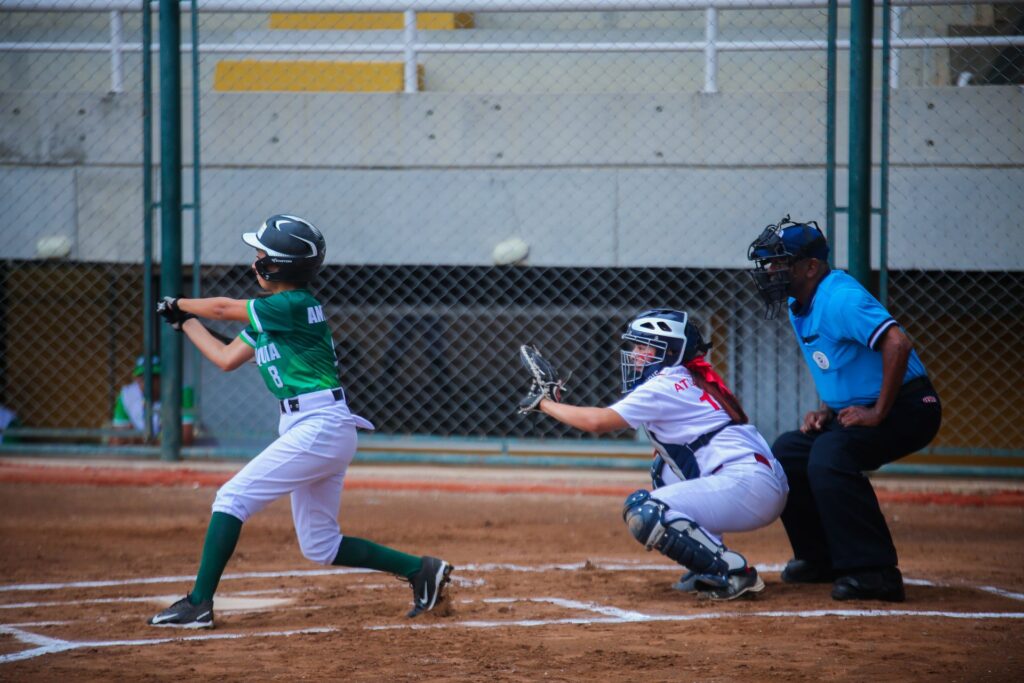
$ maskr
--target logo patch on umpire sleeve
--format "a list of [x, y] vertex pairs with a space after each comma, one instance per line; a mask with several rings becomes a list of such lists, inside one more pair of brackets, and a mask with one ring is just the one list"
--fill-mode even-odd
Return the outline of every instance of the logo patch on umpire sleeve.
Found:
[[937, 397], [932, 395], [922, 397], [922, 402], [926, 404], [933, 404], [938, 403]]
[[823, 370], [827, 370], [830, 366], [830, 362], [827, 356], [823, 352], [819, 351], [815, 351], [812, 355], [812, 358], [819, 368]]

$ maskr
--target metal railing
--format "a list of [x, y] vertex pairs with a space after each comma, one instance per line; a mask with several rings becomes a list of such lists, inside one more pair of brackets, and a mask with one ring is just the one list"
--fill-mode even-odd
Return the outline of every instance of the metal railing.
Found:
[[[691, 309], [715, 340], [714, 358], [766, 437], [797, 425], [798, 411], [814, 398], [788, 330], [755, 321], [757, 304], [742, 265], [720, 254], [743, 254], [734, 225], [761, 226], [784, 208], [802, 219], [822, 217], [821, 183], [844, 162], [820, 143], [836, 137], [835, 118], [821, 106], [826, 72], [838, 73], [832, 50], [826, 68], [824, 11], [781, 13], [776, 9], [825, 8], [827, 1], [600, 2], [431, 0], [395, 2], [196, 0], [217, 44], [195, 41], [207, 75], [227, 53], [401, 53], [408, 74], [421, 62], [433, 78], [419, 96], [366, 96], [360, 93], [215, 95], [194, 122], [192, 165], [207, 174], [208, 231], [195, 241], [191, 275], [204, 292], [247, 298], [253, 290], [231, 226], [284, 206], [343, 223], [348, 255], [337, 249], [317, 289], [338, 339], [351, 405], [377, 423], [382, 434], [360, 440], [368, 461], [646, 467], [647, 449], [626, 433], [601, 441], [513, 415], [508, 400], [519, 390], [508, 349], [533, 340], [578, 372], [572, 402], [595, 405], [614, 400], [618, 370], [607, 363], [624, 317], [651, 304]], [[151, 183], [138, 184], [136, 170], [153, 166], [152, 133], [135, 138], [136, 99], [106, 95], [108, 82], [131, 91], [154, 71], [137, 37], [145, 0], [0, 0], [5, 52], [40, 45], [40, 53], [7, 59], [9, 141], [0, 193], [13, 225], [69, 235], [75, 250], [62, 260], [32, 250], [23, 228], [0, 245], [0, 400], [20, 410], [23, 443], [0, 443], [1, 452], [111, 454], [111, 449], [81, 441], [109, 433], [101, 425], [139, 347], [152, 348], [153, 262], [133, 258], [153, 249], [140, 235], [135, 206], [154, 207]], [[892, 311], [928, 355], [924, 360], [950, 410], [944, 432], [925, 454], [939, 458], [928, 473], [1024, 475], [1018, 375], [1024, 280], [1014, 246], [1021, 228], [1019, 86], [916, 91], [910, 83], [954, 84], [964, 68], [996, 70], [996, 54], [956, 55], [952, 45], [1020, 45], [1024, 36], [944, 37], [941, 33], [1022, 31], [992, 20], [992, 9], [919, 12], [918, 6], [968, 3], [895, 1], [875, 34], [911, 50], [945, 47], [931, 58], [907, 52], [892, 122], [880, 127], [895, 138]], [[188, 457], [250, 457], [276, 418], [248, 396], [262, 388], [247, 368], [225, 381], [206, 364], [189, 378], [206, 398], [199, 446], [182, 451]], [[270, 32], [263, 12], [400, 10], [406, 27], [378, 32]], [[477, 31], [421, 32], [414, 21], [426, 10], [477, 10]], [[524, 268], [491, 265], [490, 246], [518, 231], [536, 246]], [[565, 9], [634, 10], [617, 16], [488, 15]], [[512, 58], [423, 56], [430, 52], [520, 52]], [[899, 53], [883, 49], [882, 75], [900, 77]], [[117, 454], [157, 455], [157, 446], [118, 446]], [[1006, 395], [1005, 411], [991, 411], [989, 395]], [[886, 468], [904, 473], [924, 466], [911, 461]], [[886, 163], [878, 171], [883, 194], [890, 187]], [[392, 64], [393, 88], [402, 89], [400, 65]], [[642, 10], [692, 10], [647, 18]], [[1008, 69], [1002, 84], [1022, 82], [1018, 71]], [[769, 8], [760, 18], [739, 13], [749, 8]], [[977, 381], [962, 383], [965, 360]], [[248, 12], [208, 19], [202, 12]], [[67, 359], [90, 353], [89, 367]], [[633, 53], [604, 61], [600, 52]], [[50, 16], [19, 13], [59, 9]]]
[[[508, 1], [464, 0], [446, 3], [380, 0], [271, 0], [267, 2], [244, 2], [236, 0], [212, 0], [196, 4], [204, 12], [261, 13], [277, 11], [326, 12], [349, 11], [402, 11], [405, 19], [401, 40], [345, 44], [298, 43], [269, 45], [248, 43], [203, 43], [202, 52], [218, 54], [402, 54], [405, 93], [418, 91], [417, 67], [419, 54], [488, 53], [621, 53], [670, 52], [704, 54], [704, 93], [718, 93], [718, 54], [722, 52], [803, 51], [824, 51], [829, 46], [827, 40], [719, 40], [719, 10], [828, 8], [829, 0], [677, 0], [630, 2], [604, 2], [561, 0]], [[655, 10], [705, 10], [704, 41], [572, 42], [432, 42], [424, 39], [416, 26], [419, 5], [432, 12], [443, 10], [476, 11], [552, 11], [577, 10], [628, 11]], [[109, 12], [111, 41], [104, 43], [48, 42], [0, 42], [0, 51], [43, 52], [110, 52], [112, 93], [123, 93], [122, 54], [142, 52], [142, 43], [124, 43], [122, 13], [141, 11], [141, 4], [119, 0], [0, 0], [0, 11], [46, 11]], [[892, 89], [900, 87], [900, 50], [951, 47], [1001, 47], [1024, 46], [1024, 35], [906, 37], [900, 36], [902, 13], [908, 5], [956, 5], [971, 4], [966, 0], [897, 0], [893, 5], [889, 42], [892, 49], [889, 76]], [[837, 40], [837, 49], [849, 50], [850, 40]], [[882, 49], [883, 38], [873, 41], [874, 48]], [[183, 43], [182, 51], [192, 51], [192, 43]], [[190, 2], [181, 4], [186, 12]], [[837, 5], [850, 5], [848, 0]]]

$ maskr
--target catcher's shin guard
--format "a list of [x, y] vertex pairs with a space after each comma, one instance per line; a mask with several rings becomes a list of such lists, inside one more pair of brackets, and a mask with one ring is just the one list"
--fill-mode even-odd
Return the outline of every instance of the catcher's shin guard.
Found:
[[712, 539], [698, 524], [684, 518], [665, 524], [664, 513], [668, 508], [666, 504], [651, 497], [647, 490], [638, 490], [629, 496], [624, 503], [623, 518], [632, 535], [649, 551], [653, 549], [696, 573], [723, 576], [744, 569], [747, 565], [744, 557]]

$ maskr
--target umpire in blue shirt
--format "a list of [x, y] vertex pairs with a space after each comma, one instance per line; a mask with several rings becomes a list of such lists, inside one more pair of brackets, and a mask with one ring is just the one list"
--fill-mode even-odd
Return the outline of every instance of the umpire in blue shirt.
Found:
[[899, 602], [906, 598], [893, 541], [869, 479], [863, 474], [925, 447], [935, 436], [942, 420], [939, 399], [910, 340], [887, 310], [855, 278], [828, 266], [829, 247], [816, 222], [794, 223], [787, 217], [775, 225], [769, 225], [749, 247], [748, 258], [756, 264], [752, 277], [766, 304], [766, 319], [774, 318], [785, 302], [798, 343], [821, 397], [820, 409], [807, 413], [799, 430], [781, 434], [772, 446], [775, 457], [781, 462], [790, 482], [790, 495], [781, 517], [795, 555], [781, 575], [784, 583], [833, 583], [833, 600], [869, 599]]

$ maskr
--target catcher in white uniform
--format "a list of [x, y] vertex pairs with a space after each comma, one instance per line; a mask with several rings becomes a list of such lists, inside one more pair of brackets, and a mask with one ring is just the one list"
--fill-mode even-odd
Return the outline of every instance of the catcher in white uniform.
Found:
[[697, 327], [688, 321], [687, 313], [665, 308], [642, 312], [629, 323], [623, 338], [628, 347], [620, 353], [624, 398], [607, 408], [571, 406], [560, 402], [561, 382], [553, 368], [531, 346], [520, 349], [523, 363], [535, 378], [532, 388], [520, 405], [520, 411], [538, 410], [566, 424], [588, 432], [601, 433], [625, 428], [645, 429], [657, 451], [651, 468], [653, 491], [638, 490], [626, 499], [622, 516], [633, 536], [649, 550], [655, 549], [689, 570], [673, 588], [723, 601], [764, 590], [763, 581], [742, 555], [724, 546], [722, 533], [755, 530], [776, 520], [783, 509], [788, 492], [787, 478], [764, 439], [749, 422], [739, 402], [703, 357], [710, 346], [704, 342]]
[[[214, 625], [213, 596], [245, 521], [277, 498], [290, 493], [294, 524], [302, 553], [318, 564], [367, 568], [392, 573], [409, 581], [414, 592], [410, 618], [433, 608], [441, 598], [453, 567], [441, 559], [411, 555], [357, 537], [341, 535], [337, 520], [345, 474], [357, 450], [356, 426], [372, 429], [372, 424], [350, 412], [340, 382], [331, 331], [321, 306], [306, 287], [324, 261], [325, 241], [319, 230], [301, 217], [274, 214], [256, 232], [243, 234], [243, 240], [257, 251], [253, 267], [259, 283], [271, 296], [248, 300], [217, 298], [188, 299], [165, 297], [157, 309], [167, 322], [187, 335], [208, 360], [227, 372], [254, 358], [266, 385], [280, 404], [279, 437], [218, 490], [195, 584], [188, 595], [148, 620], [149, 625], [184, 628], [210, 628]], [[235, 340], [220, 339], [199, 322], [196, 316], [249, 324]]]

